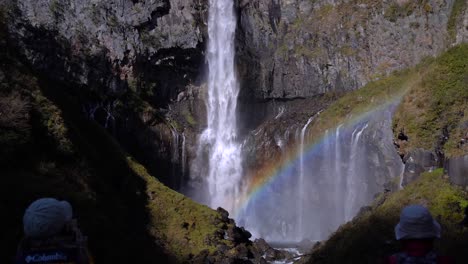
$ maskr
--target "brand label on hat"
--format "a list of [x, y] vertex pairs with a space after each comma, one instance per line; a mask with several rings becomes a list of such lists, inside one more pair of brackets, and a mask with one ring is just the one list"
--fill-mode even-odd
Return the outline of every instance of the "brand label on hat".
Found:
[[27, 264], [32, 263], [30, 264], [39, 263], [68, 263], [71, 261], [70, 257], [71, 256], [63, 251], [53, 250], [52, 251], [42, 252], [35, 252], [33, 253], [31, 252], [25, 255], [24, 260]]
[[58, 252], [57, 252], [53, 254], [44, 254], [46, 253], [41, 254], [29, 255], [25, 257], [25, 261], [28, 263], [46, 262], [55, 261], [67, 261], [68, 259], [69, 258], [65, 255]]

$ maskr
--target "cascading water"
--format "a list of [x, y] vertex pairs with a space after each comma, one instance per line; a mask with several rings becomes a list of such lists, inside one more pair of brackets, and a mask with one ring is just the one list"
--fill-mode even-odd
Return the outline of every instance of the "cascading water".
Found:
[[351, 220], [359, 206], [362, 206], [362, 204], [356, 203], [359, 193], [366, 193], [364, 189], [360, 188], [361, 187], [362, 177], [358, 174], [362, 172], [357, 170], [359, 163], [360, 156], [359, 147], [359, 140], [364, 131], [368, 126], [367, 122], [363, 127], [357, 127], [353, 132], [351, 138], [351, 148], [349, 154], [349, 159], [348, 163], [349, 165], [346, 179], [348, 188], [346, 189], [346, 193], [345, 220]]
[[[204, 197], [204, 202], [209, 204], [213, 208], [220, 206], [226, 209], [232, 213], [235, 208], [236, 200], [239, 195], [239, 187], [242, 175], [241, 170], [241, 146], [237, 141], [236, 110], [239, 86], [234, 67], [234, 36], [236, 28], [233, 0], [210, 0], [209, 18], [208, 25], [209, 40], [207, 54], [209, 68], [208, 85], [207, 116], [207, 127], [200, 136], [197, 158], [198, 173], [207, 175], [206, 182], [208, 186], [209, 197]], [[207, 166], [207, 171], [202, 168]], [[207, 161], [202, 157], [207, 157]]]
[[393, 146], [391, 125], [392, 107], [377, 111], [355, 123], [340, 125], [325, 132], [323, 137], [312, 146], [306, 141], [308, 129], [314, 120], [307, 122], [302, 128], [297, 129], [295, 139], [298, 146], [298, 152], [302, 154], [290, 163], [285, 165], [274, 175], [275, 179], [260, 190], [255, 195], [242, 209], [237, 219], [240, 224], [245, 226], [255, 237], [263, 237], [268, 241], [285, 243], [290, 242], [299, 242], [305, 239], [312, 240], [323, 240], [340, 225], [354, 217], [361, 207], [372, 201], [374, 195], [383, 190], [383, 184], [391, 179], [400, 175], [403, 169], [403, 165]]
[[[343, 125], [344, 124], [340, 124], [336, 129], [335, 136], [335, 142], [334, 173], [335, 175], [339, 175], [341, 174], [342, 166], [340, 140], [340, 130]], [[344, 196], [342, 192], [343, 188], [344, 190], [344, 184], [343, 186], [344, 180], [340, 177], [335, 177], [334, 187], [335, 199], [338, 201], [342, 201], [344, 200]], [[342, 207], [337, 206], [335, 209], [335, 212], [337, 219], [344, 219], [344, 211]], [[339, 225], [341, 223], [335, 223], [335, 225]]]
[[182, 145], [181, 162], [182, 166], [181, 177], [181, 184], [182, 182], [183, 184], [186, 173], [186, 163], [187, 159], [186, 154], [186, 140], [185, 133], [182, 133]]
[[171, 144], [172, 148], [171, 153], [172, 153], [171, 157], [172, 171], [172, 185], [177, 188], [181, 188], [180, 187], [182, 181], [178, 182], [178, 176], [177, 178], [178, 173], [177, 169], [179, 165], [178, 165], [180, 161], [179, 158], [179, 136], [178, 132], [174, 129], [172, 129], [171, 132], [172, 136], [172, 140]]
[[[299, 190], [299, 196], [298, 211], [300, 212], [298, 218], [298, 224], [297, 228], [298, 232], [298, 240], [302, 238], [303, 230], [302, 231], [303, 225], [303, 220], [304, 214], [303, 216], [304, 202], [304, 172], [305, 174], [304, 167], [304, 157], [302, 154], [300, 157], [299, 182], [298, 186]], [[310, 117], [304, 127], [302, 128], [301, 133], [300, 152], [303, 153], [304, 151], [304, 140], [305, 134], [310, 123], [314, 120], [315, 116], [315, 115], [311, 117]]]

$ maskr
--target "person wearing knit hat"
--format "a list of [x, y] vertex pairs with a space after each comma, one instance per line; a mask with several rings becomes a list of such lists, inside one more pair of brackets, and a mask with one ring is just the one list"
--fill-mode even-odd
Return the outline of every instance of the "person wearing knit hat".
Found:
[[26, 237], [37, 238], [41, 238], [53, 236], [60, 232], [65, 226], [68, 223], [72, 220], [72, 206], [66, 201], [59, 201], [53, 198], [44, 198], [34, 201], [26, 210], [23, 219], [24, 230]]
[[24, 237], [19, 244], [15, 263], [19, 264], [42, 263], [66, 263], [87, 264], [92, 263], [87, 246], [87, 238], [83, 236], [77, 225], [76, 219], [73, 219], [73, 213], [72, 206], [66, 201], [62, 201], [52, 198], [41, 198], [30, 204], [25, 211], [23, 218]]
[[387, 259], [387, 263], [392, 264], [403, 263], [410, 263], [432, 264], [440, 263], [445, 264], [454, 263], [451, 258], [443, 256], [438, 256], [433, 249], [433, 240], [441, 237], [441, 226], [432, 216], [428, 209], [420, 205], [408, 205], [401, 211], [399, 223], [395, 226], [395, 234], [396, 240], [401, 241], [402, 251], [393, 255]]

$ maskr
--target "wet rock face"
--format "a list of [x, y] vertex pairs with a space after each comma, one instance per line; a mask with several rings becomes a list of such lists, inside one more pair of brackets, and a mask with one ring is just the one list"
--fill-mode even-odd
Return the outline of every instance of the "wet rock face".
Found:
[[432, 170], [438, 167], [439, 163], [437, 158], [432, 152], [422, 149], [416, 149], [412, 150], [404, 156], [403, 161], [405, 164], [402, 182], [402, 186], [405, 186], [410, 183], [417, 179], [421, 173]]
[[464, 186], [468, 186], [468, 155], [465, 155], [465, 156], [448, 159], [446, 162], [446, 168], [451, 181], [456, 184], [459, 185]]
[[[284, 98], [307, 97], [331, 91], [357, 89], [367, 82], [398, 69], [402, 69], [416, 64], [424, 57], [437, 55], [455, 41], [447, 37], [447, 23], [452, 10], [453, 0], [441, 2], [433, 0], [427, 1], [423, 4], [416, 4], [405, 1], [389, 1], [385, 3], [372, 1], [356, 3], [352, 1], [330, 1], [326, 0], [314, 1], [305, 0], [289, 1], [265, 0], [239, 0], [240, 23], [238, 33], [238, 54], [244, 92], [252, 94], [257, 98]], [[466, 28], [458, 25], [456, 41], [460, 42], [467, 38]], [[466, 21], [466, 13], [461, 20]]]

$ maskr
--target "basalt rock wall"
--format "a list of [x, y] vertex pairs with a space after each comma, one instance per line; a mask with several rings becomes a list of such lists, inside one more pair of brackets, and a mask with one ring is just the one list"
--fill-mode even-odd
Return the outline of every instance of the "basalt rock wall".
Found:
[[260, 99], [279, 99], [308, 97], [329, 92], [358, 89], [368, 82], [374, 80], [391, 72], [413, 66], [425, 57], [438, 55], [453, 44], [467, 41], [468, 12], [463, 1], [447, 0], [410, 1], [406, 0], [378, 1], [355, 0], [349, 1], [319, 0], [243, 0], [238, 2], [240, 12], [238, 38], [238, 53], [239, 71], [243, 81], [243, 95]]

